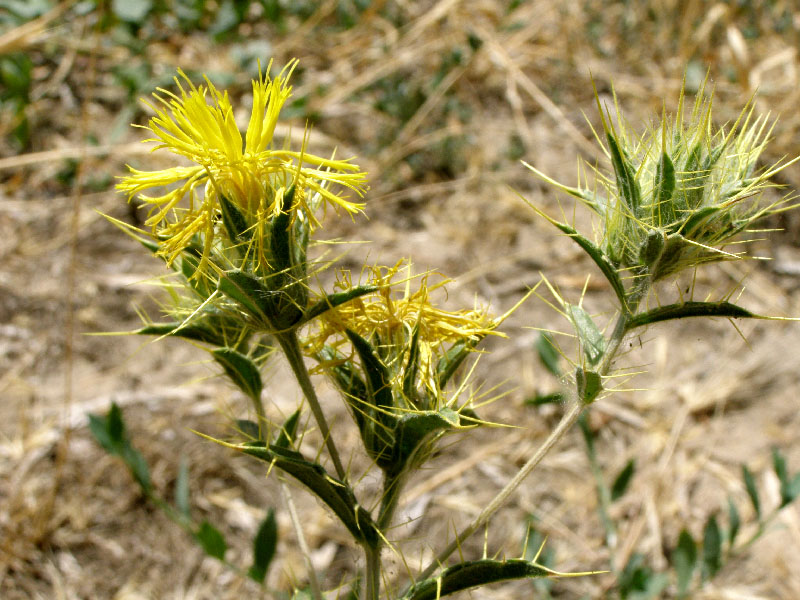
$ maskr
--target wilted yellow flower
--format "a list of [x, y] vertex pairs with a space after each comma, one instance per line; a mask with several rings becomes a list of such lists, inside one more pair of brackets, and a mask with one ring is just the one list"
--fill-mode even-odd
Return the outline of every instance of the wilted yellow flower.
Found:
[[[401, 270], [402, 262], [392, 267], [373, 267], [370, 284], [378, 286], [379, 290], [375, 294], [357, 298], [324, 313], [315, 321], [317, 328], [306, 341], [308, 350], [312, 355], [318, 352], [326, 345], [336, 348], [348, 342], [344, 332], [349, 329], [372, 343], [388, 368], [401, 378], [407, 361], [410, 342], [415, 327], [418, 331], [419, 376], [428, 386], [433, 379], [437, 361], [452, 344], [461, 341], [478, 341], [488, 334], [503, 335], [495, 330], [497, 323], [482, 309], [447, 311], [437, 307], [431, 299], [431, 293], [445, 285], [446, 280], [433, 284], [428, 283], [429, 275], [420, 276], [417, 290], [413, 290], [409, 266], [404, 269], [408, 275], [405, 281], [403, 296], [399, 297], [392, 293], [393, 288], [400, 286], [392, 281]], [[337, 286], [346, 290], [353, 286], [346, 275]]]
[[[361, 209], [363, 204], [350, 201], [339, 192], [330, 189], [331, 183], [348, 188], [360, 196], [367, 189], [365, 173], [348, 160], [325, 159], [305, 152], [273, 148], [273, 137], [280, 110], [292, 93], [288, 82], [297, 60], [291, 62], [273, 79], [261, 74], [252, 82], [253, 106], [244, 141], [234, 119], [233, 108], [226, 92], [221, 92], [206, 78], [206, 85], [195, 86], [181, 70], [175, 80], [179, 94], [160, 89], [153, 104], [147, 103], [156, 113], [146, 128], [156, 136], [145, 141], [159, 142], [153, 150], [165, 149], [187, 158], [195, 164], [152, 171], [142, 171], [129, 167], [130, 172], [116, 187], [131, 198], [136, 196], [153, 207], [146, 222], [161, 243], [160, 253], [170, 262], [200, 233], [204, 236], [203, 262], [207, 261], [215, 236], [215, 228], [220, 212], [219, 196], [224, 196], [238, 208], [249, 223], [260, 223], [280, 212], [285, 189], [296, 185], [293, 208], [302, 207], [315, 226], [313, 211], [324, 202], [353, 214]], [[173, 188], [161, 195], [143, 195], [144, 190], [164, 187]]]

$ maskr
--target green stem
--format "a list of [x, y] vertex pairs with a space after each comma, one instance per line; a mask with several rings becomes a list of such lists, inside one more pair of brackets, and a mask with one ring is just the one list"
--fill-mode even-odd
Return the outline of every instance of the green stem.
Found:
[[365, 600], [379, 600], [380, 588], [380, 547], [373, 547], [365, 546], [366, 564], [366, 589]]
[[333, 439], [330, 434], [330, 430], [304, 362], [298, 338], [294, 330], [275, 335], [309, 404], [334, 465], [337, 475], [341, 481], [346, 481], [346, 473]]
[[400, 496], [404, 482], [404, 478], [402, 474], [398, 476], [391, 476], [385, 473], [384, 478], [384, 490], [378, 517], [377, 526], [382, 531], [390, 527]]
[[[474, 520], [457, 534], [453, 541], [435, 557], [417, 577], [417, 581], [425, 579], [435, 572], [470, 536], [487, 523], [491, 516], [496, 512], [550, 451], [564, 436], [579, 418], [585, 407], [576, 390], [571, 393], [567, 403], [567, 410], [555, 428], [533, 455]], [[642, 284], [636, 286], [628, 295], [628, 302], [622, 308], [606, 348], [606, 352], [598, 368], [598, 373], [602, 376], [608, 372], [628, 330], [629, 322], [649, 288], [649, 281], [645, 280]]]

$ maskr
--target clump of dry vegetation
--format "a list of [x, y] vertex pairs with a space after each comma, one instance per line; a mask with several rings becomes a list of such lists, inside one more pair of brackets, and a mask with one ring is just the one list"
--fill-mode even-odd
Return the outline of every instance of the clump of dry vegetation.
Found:
[[[96, 211], [141, 228], [145, 212], [122, 203], [112, 189], [125, 164], [150, 171], [173, 165], [141, 144], [130, 123], [146, 124], [152, 113], [137, 100], [157, 87], [172, 88], [177, 66], [198, 83], [203, 72], [239, 106], [248, 107], [259, 63], [301, 60], [276, 134], [302, 144], [305, 123], [311, 124], [309, 152], [318, 156], [355, 157], [369, 175], [368, 220], [333, 219], [325, 226], [326, 238], [371, 241], [330, 252], [356, 275], [365, 263], [393, 264], [410, 255], [417, 273], [432, 269], [452, 275], [446, 306], [490, 305], [502, 315], [546, 272], [554, 291], [603, 323], [614, 315], [613, 289], [586, 255], [523, 204], [517, 191], [555, 220], [589, 232], [593, 222], [564, 195], [536, 182], [519, 158], [573, 189], [575, 156], [607, 166], [591, 127], [604, 135], [591, 81], [603, 107], [616, 101], [634, 131], [642, 131], [664, 111], [675, 114], [684, 78], [688, 96], [698, 91], [707, 74], [714, 90], [714, 127], [733, 122], [752, 94], [755, 112], [780, 115], [756, 169], [796, 154], [800, 14], [790, 2], [553, 3], [549, 2], [208, 2], [8, 3], [0, 37], [0, 253], [0, 389], [4, 398], [0, 431], [0, 594], [4, 597], [239, 597], [260, 588], [211, 559], [147, 500], [118, 461], [93, 443], [86, 414], [106, 414], [112, 401], [122, 408], [129, 437], [148, 465], [151, 489], [170, 501], [188, 480], [194, 517], [217, 525], [229, 542], [228, 561], [247, 565], [251, 541], [270, 506], [274, 507], [279, 551], [266, 579], [271, 590], [307, 587], [310, 563], [325, 589], [348, 590], [361, 557], [332, 512], [290, 484], [310, 553], [304, 557], [275, 478], [264, 481], [264, 468], [199, 439], [192, 430], [231, 440], [235, 419], [248, 412], [248, 398], [217, 376], [224, 369], [201, 349], [173, 340], [142, 344], [142, 338], [87, 336], [91, 332], [128, 331], [142, 326], [136, 307], [155, 315], [160, 308], [138, 282], [158, 280], [164, 264], [141, 259], [141, 246], [120, 236]], [[797, 333], [792, 324], [690, 320], [625, 338], [619, 363], [639, 372], [625, 390], [595, 402], [580, 431], [571, 431], [493, 519], [489, 530], [462, 543], [465, 558], [481, 558], [484, 549], [531, 559], [547, 536], [540, 563], [564, 571], [612, 570], [592, 577], [507, 584], [472, 592], [473, 597], [512, 597], [537, 593], [543, 597], [673, 597], [680, 593], [679, 567], [695, 547], [704, 568], [691, 583], [693, 597], [796, 598], [800, 583], [792, 562], [800, 546], [800, 522], [794, 504], [781, 510], [797, 464]], [[497, 490], [532, 456], [565, 408], [542, 400], [562, 391], [541, 360], [563, 375], [546, 337], [523, 326], [558, 329], [558, 315], [532, 298], [502, 324], [509, 340], [487, 339], [473, 378], [503, 398], [480, 410], [483, 420], [521, 425], [519, 429], [481, 428], [432, 457], [433, 469], [409, 479], [393, 531], [413, 573], [420, 571], [456, 532], [475, 520]], [[747, 247], [771, 262], [736, 261], [677, 280], [699, 298], [722, 298], [748, 277], [739, 303], [752, 313], [797, 316], [798, 218], [790, 212], [770, 216], [764, 227], [783, 230]], [[270, 420], [283, 423], [301, 401], [288, 368], [277, 360], [267, 366], [265, 408]], [[342, 448], [356, 449], [361, 435], [333, 387], [318, 380], [320, 400], [332, 425], [342, 430]], [[731, 535], [734, 511], [745, 547], [716, 564], [699, 540]], [[407, 567], [394, 555], [383, 555], [388, 579], [403, 581]], [[771, 179], [792, 189], [800, 188], [800, 171], [793, 165]], [[358, 483], [378, 498], [381, 480], [373, 472]], [[365, 466], [352, 450], [342, 460], [356, 470]], [[782, 190], [765, 190], [767, 202], [780, 200]]]

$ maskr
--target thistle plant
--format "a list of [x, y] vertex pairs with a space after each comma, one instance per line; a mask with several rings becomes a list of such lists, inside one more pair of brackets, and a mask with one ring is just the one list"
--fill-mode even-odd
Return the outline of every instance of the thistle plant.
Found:
[[[180, 337], [206, 348], [224, 373], [252, 403], [255, 420], [238, 419], [236, 437], [214, 442], [268, 463], [266, 469], [297, 481], [326, 505], [364, 553], [363, 598], [396, 597], [411, 600], [442, 597], [472, 587], [510, 579], [566, 576], [527, 559], [464, 559], [449, 565], [451, 554], [488, 520], [590, 404], [602, 396], [623, 339], [633, 331], [661, 321], [694, 316], [755, 317], [726, 298], [715, 301], [686, 300], [652, 307], [654, 285], [707, 262], [743, 258], [728, 248], [733, 238], [748, 230], [757, 219], [785, 208], [781, 203], [760, 207], [757, 198], [783, 164], [759, 172], [755, 167], [769, 132], [768, 119], [754, 117], [751, 105], [729, 130], [712, 128], [711, 100], [702, 91], [690, 114], [684, 115], [683, 95], [675, 121], [664, 120], [637, 138], [618, 112], [614, 121], [602, 108], [604, 148], [614, 170], [610, 175], [594, 168], [594, 185], [562, 186], [530, 166], [537, 175], [578, 199], [599, 215], [601, 234], [595, 242], [568, 224], [544, 216], [589, 254], [615, 292], [618, 314], [613, 327], [603, 332], [580, 304], [569, 303], [545, 280], [577, 335], [581, 351], [564, 383], [569, 401], [565, 416], [541, 447], [473, 522], [467, 525], [421, 573], [410, 573], [407, 585], [388, 579], [381, 567], [381, 552], [396, 549], [392, 525], [407, 479], [434, 455], [444, 435], [466, 434], [484, 424], [470, 379], [473, 370], [463, 368], [486, 336], [503, 336], [498, 327], [513, 310], [494, 318], [484, 306], [451, 311], [436, 306], [435, 292], [447, 283], [432, 273], [414, 275], [409, 263], [364, 267], [365, 283], [357, 284], [343, 270], [330, 291], [319, 289], [320, 273], [331, 263], [309, 251], [330, 212], [356, 216], [364, 207], [358, 199], [367, 192], [366, 174], [350, 159], [322, 158], [307, 151], [308, 133], [299, 151], [273, 141], [280, 109], [290, 96], [293, 61], [271, 79], [270, 67], [253, 82], [253, 106], [244, 137], [240, 134], [229, 97], [209, 81], [197, 86], [180, 70], [175, 92], [159, 90], [150, 106], [155, 114], [146, 125], [158, 150], [167, 150], [191, 163], [150, 172], [131, 168], [117, 188], [149, 210], [143, 231], [117, 223], [163, 261], [172, 272], [165, 284], [170, 296], [166, 321], [145, 323], [137, 334]], [[106, 417], [93, 417], [92, 430], [104, 447], [123, 458], [146, 493], [188, 529], [209, 554], [224, 561], [226, 545], [212, 525], [191, 521], [186, 494], [181, 494], [176, 511], [153, 491], [142, 456], [134, 450], [117, 408]], [[381, 474], [380, 496], [371, 498], [358, 484], [364, 474], [346, 470], [340, 449], [342, 434], [330, 425], [311, 376], [321, 373], [332, 382], [356, 426], [367, 463]], [[263, 404], [261, 369], [277, 349], [285, 357], [304, 397], [304, 405], [281, 424]], [[263, 584], [276, 544], [275, 518], [270, 511], [254, 542], [254, 564], [246, 574]], [[300, 427], [306, 405], [327, 451], [323, 455]], [[309, 566], [311, 593], [319, 599], [323, 594]], [[301, 523], [295, 519], [298, 541], [304, 546]]]

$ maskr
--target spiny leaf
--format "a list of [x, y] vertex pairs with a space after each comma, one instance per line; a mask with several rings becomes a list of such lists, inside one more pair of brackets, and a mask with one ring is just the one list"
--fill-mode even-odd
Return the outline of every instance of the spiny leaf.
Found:
[[393, 394], [390, 385], [390, 376], [388, 370], [375, 351], [370, 343], [356, 333], [348, 329], [346, 333], [360, 359], [363, 370], [366, 376], [367, 401], [368, 405], [361, 407], [354, 407], [354, 410], [369, 411], [364, 420], [364, 427], [362, 436], [370, 455], [382, 469], [392, 468], [392, 459], [393, 431], [397, 418], [393, 413], [389, 412], [394, 406]]
[[614, 480], [611, 489], [611, 500], [614, 501], [623, 496], [626, 491], [635, 472], [635, 459], [630, 459]]
[[452, 345], [438, 361], [436, 369], [439, 389], [443, 389], [455, 373], [459, 367], [477, 343], [469, 340], [460, 340]]
[[460, 421], [458, 413], [448, 408], [444, 408], [437, 412], [430, 411], [410, 413], [405, 415], [399, 419], [395, 429], [395, 439], [393, 451], [393, 467], [396, 472], [401, 471], [415, 455], [425, 441], [437, 433], [459, 427]]
[[274, 510], [270, 509], [267, 515], [261, 524], [253, 541], [253, 564], [248, 572], [249, 577], [257, 582], [262, 583], [265, 579], [270, 565], [273, 559], [277, 545], [278, 537], [277, 525], [275, 517]]
[[532, 397], [525, 399], [525, 404], [532, 406], [541, 406], [541, 405], [558, 403], [564, 400], [563, 394], [559, 392], [555, 392], [547, 394], [538, 394]]
[[280, 213], [273, 218], [270, 230], [271, 269], [275, 273], [288, 273], [292, 267], [291, 252], [291, 236], [290, 232], [291, 216], [290, 210], [294, 199], [295, 191], [295, 186], [291, 186], [284, 194]]
[[585, 404], [591, 404], [603, 390], [602, 383], [602, 378], [597, 372], [590, 370], [586, 370], [579, 366], [576, 370], [576, 383], [580, 400]]
[[207, 555], [224, 561], [224, 557], [227, 547], [225, 540], [221, 532], [207, 521], [203, 521], [195, 534], [195, 537]]
[[168, 323], [148, 325], [137, 330], [133, 333], [140, 335], [172, 336], [215, 345], [224, 345], [224, 341], [218, 333], [201, 325], [185, 325], [181, 322], [176, 321]]
[[246, 438], [250, 440], [257, 440], [261, 439], [261, 434], [259, 425], [255, 422], [247, 419], [236, 419], [236, 427], [239, 433], [240, 433]]
[[698, 555], [697, 546], [690, 533], [684, 528], [679, 535], [678, 543], [672, 554], [672, 563], [676, 573], [677, 581], [677, 588], [679, 597], [684, 597], [688, 591], [697, 562]]
[[248, 227], [246, 219], [238, 209], [224, 194], [220, 194], [219, 199], [221, 210], [223, 223], [229, 238], [234, 244], [238, 244], [246, 234]]
[[721, 550], [722, 544], [722, 538], [719, 526], [716, 517], [712, 515], [708, 520], [704, 529], [703, 542], [703, 559], [704, 575], [708, 577], [712, 577], [718, 572], [721, 567], [722, 554]]
[[275, 442], [275, 446], [283, 448], [291, 448], [296, 438], [297, 427], [301, 411], [298, 409], [288, 418], [282, 427], [278, 436]]
[[408, 350], [408, 356], [404, 370], [402, 387], [403, 391], [403, 395], [409, 402], [413, 402], [416, 397], [416, 382], [419, 365], [419, 323], [416, 323], [413, 329], [409, 343]]
[[226, 374], [241, 391], [256, 402], [260, 399], [263, 387], [259, 369], [251, 359], [244, 355], [230, 348], [218, 348], [211, 351], [213, 357], [223, 368]]
[[300, 323], [306, 323], [310, 321], [331, 309], [341, 305], [354, 299], [374, 292], [380, 289], [376, 286], [367, 285], [363, 286], [357, 286], [346, 291], [329, 294], [306, 310]]
[[439, 576], [416, 583], [402, 600], [435, 600], [460, 591], [501, 581], [530, 578], [547, 577], [553, 575], [551, 571], [527, 561], [518, 559], [502, 561], [487, 559], [466, 561], [444, 570]]
[[654, 213], [656, 216], [655, 222], [657, 226], [661, 227], [673, 222], [675, 218], [675, 214], [672, 199], [676, 183], [675, 171], [674, 164], [666, 152], [663, 151], [656, 170], [653, 198], [654, 204]]
[[271, 311], [266, 299], [270, 293], [261, 284], [258, 280], [238, 270], [233, 270], [221, 274], [218, 284], [218, 288], [220, 292], [239, 303], [244, 310], [256, 321], [263, 324], [271, 325]]
[[711, 302], [689, 301], [690, 302], [679, 303], [663, 306], [634, 316], [629, 320], [628, 330], [667, 320], [695, 317], [758, 318], [764, 318], [736, 305], [728, 302]]
[[567, 313], [579, 338], [584, 353], [591, 366], [599, 363], [603, 356], [605, 351], [605, 339], [597, 327], [589, 314], [580, 307], [576, 305], [567, 304]]
[[345, 401], [351, 408], [351, 412], [358, 426], [363, 439], [365, 433], [366, 422], [364, 412], [368, 404], [366, 383], [356, 370], [352, 362], [347, 360], [335, 350], [330, 347], [326, 346], [320, 351], [318, 360], [325, 365], [326, 373], [331, 377], [343, 396]]
[[537, 338], [535, 345], [536, 350], [541, 363], [545, 366], [548, 371], [557, 377], [561, 377], [561, 371], [559, 363], [561, 357], [558, 351], [556, 350], [552, 336], [545, 332], [541, 332]]
[[742, 472], [746, 490], [750, 499], [758, 520], [761, 518], [761, 512], [759, 495], [752, 472], [749, 469], [746, 465], [742, 465]]
[[237, 445], [225, 445], [264, 461], [279, 468], [305, 485], [336, 514], [357, 542], [363, 542], [373, 547], [377, 544], [379, 538], [376, 527], [369, 513], [359, 505], [350, 487], [329, 475], [321, 465], [307, 461], [299, 452], [272, 445], [268, 446], [261, 441]]
[[390, 385], [390, 376], [388, 370], [380, 359], [370, 343], [356, 333], [349, 329], [345, 332], [360, 358], [366, 377], [367, 390], [370, 398], [375, 406], [385, 408], [390, 408], [394, 405]]
[[584, 250], [600, 269], [603, 274], [610, 284], [622, 306], [627, 306], [627, 298], [624, 286], [617, 270], [602, 250], [587, 238], [581, 235], [577, 230], [570, 226], [547, 217], [544, 213], [539, 213], [546, 217], [550, 222], [574, 241]]
[[640, 204], [640, 192], [638, 183], [635, 178], [635, 171], [630, 164], [620, 149], [616, 139], [610, 131], [606, 136], [608, 141], [612, 164], [615, 172], [617, 188], [625, 201], [632, 214], [637, 215]]

